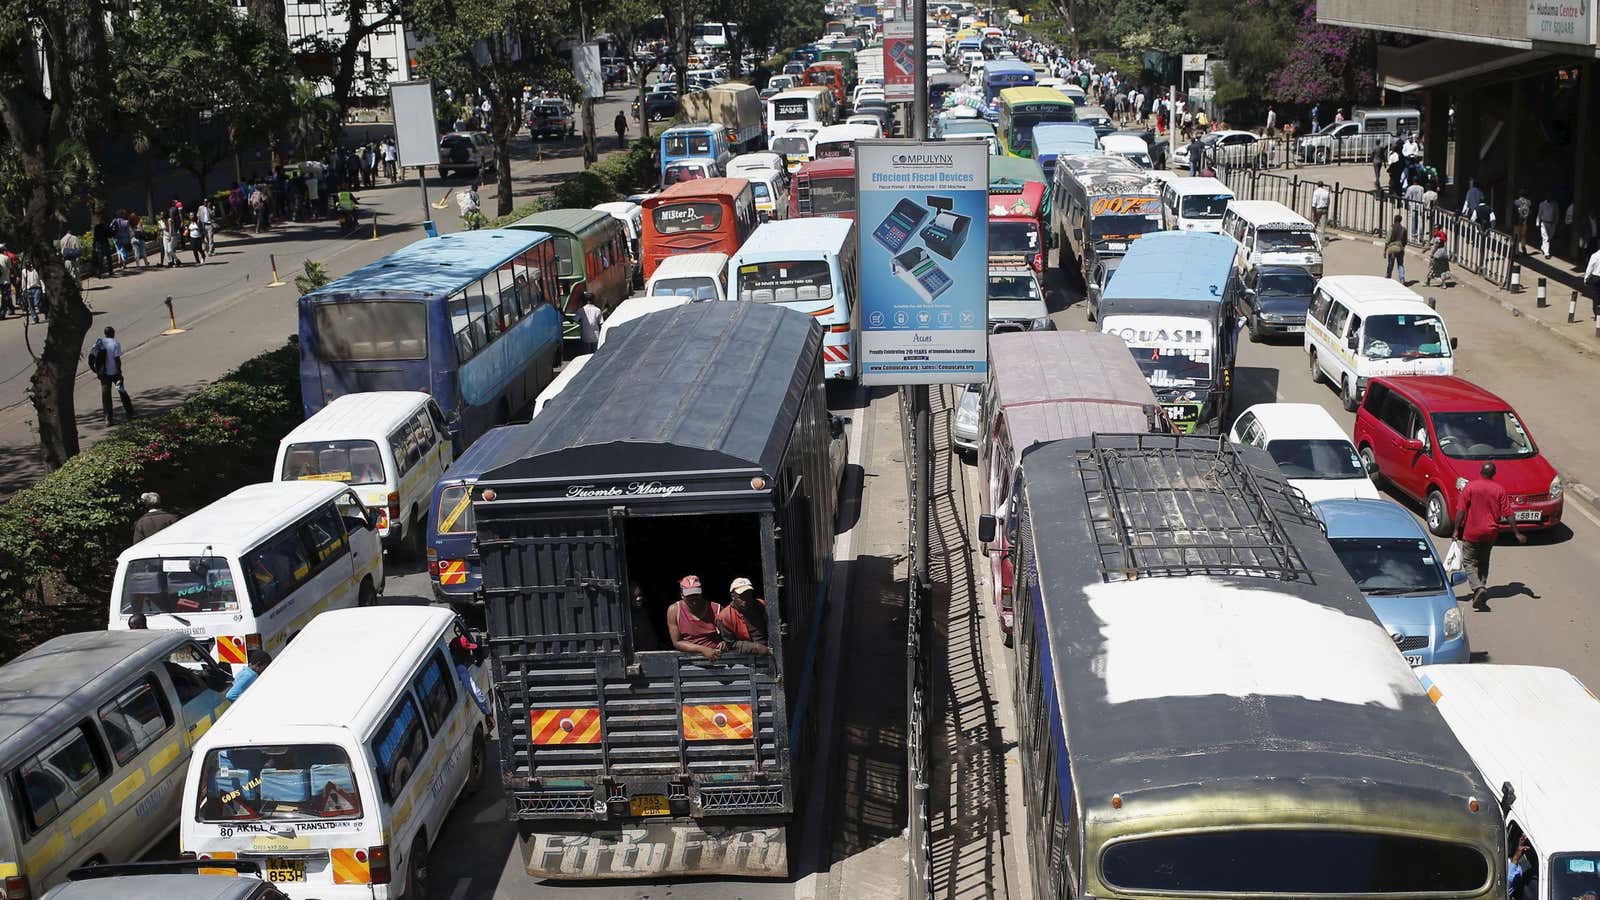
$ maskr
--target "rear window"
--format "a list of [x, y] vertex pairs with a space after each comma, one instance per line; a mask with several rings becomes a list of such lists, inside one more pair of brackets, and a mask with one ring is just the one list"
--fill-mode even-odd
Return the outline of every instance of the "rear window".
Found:
[[459, 534], [475, 532], [475, 522], [471, 502], [473, 485], [453, 485], [445, 487], [441, 490], [438, 505], [437, 534]]
[[323, 361], [346, 362], [389, 360], [418, 360], [427, 358], [426, 306], [421, 302], [399, 301], [348, 301], [315, 304], [312, 313], [316, 356]]
[[177, 614], [201, 612], [226, 612], [238, 609], [238, 597], [228, 559], [216, 556], [133, 559], [126, 566], [120, 603], [120, 614]]
[[664, 205], [656, 208], [652, 214], [655, 227], [659, 234], [695, 233], [716, 231], [721, 227], [723, 216], [723, 209], [721, 205], [713, 202], [689, 202]]
[[790, 99], [786, 100], [774, 100], [772, 104], [772, 118], [779, 121], [787, 121], [806, 120], [810, 118], [809, 102], [804, 99]]
[[354, 485], [381, 484], [386, 480], [383, 459], [376, 442], [364, 440], [338, 440], [292, 444], [286, 451], [281, 480], [336, 481]]
[[336, 745], [286, 745], [220, 748], [208, 752], [203, 763], [196, 816], [203, 822], [327, 820], [360, 818], [362, 811], [361, 797], [347, 753]]
[[658, 279], [652, 283], [651, 296], [687, 297], [693, 302], [712, 300], [716, 300], [718, 296], [716, 285], [712, 278], [705, 276], [688, 276], [676, 278]]
[[770, 262], [740, 265], [739, 270], [739, 299], [744, 301], [763, 302], [782, 302], [832, 299], [834, 294], [832, 273], [829, 263], [823, 259], [787, 262]]

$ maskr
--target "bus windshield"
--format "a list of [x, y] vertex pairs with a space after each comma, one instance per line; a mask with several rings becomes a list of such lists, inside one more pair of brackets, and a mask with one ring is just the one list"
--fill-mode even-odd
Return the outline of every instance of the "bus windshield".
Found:
[[1221, 219], [1231, 198], [1227, 195], [1206, 196], [1202, 195], [1187, 195], [1182, 197], [1180, 204], [1180, 215], [1186, 219]]
[[822, 216], [833, 215], [839, 213], [855, 213], [856, 195], [855, 181], [853, 177], [811, 179], [809, 183], [812, 214]]
[[238, 746], [212, 750], [205, 757], [200, 780], [197, 815], [201, 821], [216, 822], [267, 820], [278, 821], [350, 819], [362, 817], [362, 800], [346, 751], [335, 745]]
[[1211, 376], [1210, 350], [1172, 349], [1141, 347], [1130, 347], [1130, 352], [1149, 383], [1157, 387], [1176, 387], [1191, 386], [1209, 381]]
[[184, 556], [132, 560], [127, 564], [119, 608], [122, 615], [235, 611], [238, 607], [238, 598], [229, 564], [225, 558], [214, 556], [188, 557]]
[[1090, 221], [1090, 237], [1095, 240], [1118, 240], [1161, 230], [1160, 216], [1149, 214], [1136, 214], [1132, 215], [1104, 215], [1092, 217]]
[[292, 444], [285, 453], [283, 470], [281, 476], [283, 480], [305, 480], [338, 481], [354, 485], [379, 484], [386, 481], [382, 457], [375, 442], [366, 440], [335, 440]]
[[325, 361], [354, 362], [397, 360], [419, 360], [427, 358], [426, 306], [414, 301], [354, 300], [313, 305], [313, 314], [318, 356]]
[[824, 260], [766, 262], [740, 265], [738, 275], [741, 300], [757, 302], [780, 302], [833, 299], [834, 294], [832, 270], [828, 262]]
[[991, 219], [989, 223], [988, 249], [990, 254], [1015, 253], [1033, 253], [1039, 251], [1040, 231], [1038, 223], [1030, 221], [1004, 220], [995, 220]]
[[1010, 141], [1013, 151], [1032, 148], [1032, 136], [1034, 127], [1042, 123], [1053, 122], [1075, 122], [1075, 112], [1071, 106], [1052, 107], [1012, 113]]
[[716, 202], [684, 202], [657, 207], [652, 214], [656, 230], [661, 234], [714, 232], [720, 228], [723, 220], [723, 207]]

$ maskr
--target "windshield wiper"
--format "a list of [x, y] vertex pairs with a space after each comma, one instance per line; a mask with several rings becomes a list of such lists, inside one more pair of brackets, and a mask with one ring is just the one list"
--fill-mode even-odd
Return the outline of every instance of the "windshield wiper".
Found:
[[1414, 587], [1412, 588], [1389, 588], [1363, 589], [1364, 593], [1375, 596], [1388, 596], [1411, 595], [1428, 593], [1432, 593], [1435, 589], [1424, 587]]
[[191, 622], [178, 614], [177, 613], [162, 613], [166, 615], [187, 627], [191, 626]]

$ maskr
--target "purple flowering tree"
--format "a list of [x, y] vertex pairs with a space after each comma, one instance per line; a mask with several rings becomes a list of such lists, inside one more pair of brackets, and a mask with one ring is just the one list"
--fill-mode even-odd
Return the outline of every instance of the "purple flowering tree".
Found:
[[1329, 100], [1367, 101], [1376, 98], [1375, 46], [1371, 32], [1323, 24], [1316, 19], [1316, 0], [1305, 0], [1293, 32], [1283, 66], [1268, 82], [1267, 99], [1290, 104], [1307, 104]]

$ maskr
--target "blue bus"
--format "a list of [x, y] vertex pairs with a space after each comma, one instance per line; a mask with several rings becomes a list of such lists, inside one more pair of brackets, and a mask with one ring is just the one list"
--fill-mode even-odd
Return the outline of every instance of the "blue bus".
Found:
[[298, 302], [301, 392], [304, 412], [308, 417], [339, 396], [366, 391], [410, 390], [428, 392], [443, 412], [458, 455], [489, 427], [508, 421], [550, 381], [561, 349], [562, 323], [554, 238], [543, 232], [492, 229], [426, 238], [303, 296]]
[[1037, 75], [1028, 64], [1014, 59], [994, 60], [986, 64], [983, 75], [984, 83], [984, 98], [986, 106], [986, 117], [993, 122], [998, 114], [998, 99], [1000, 92], [1006, 88], [1032, 86], [1037, 83]]

